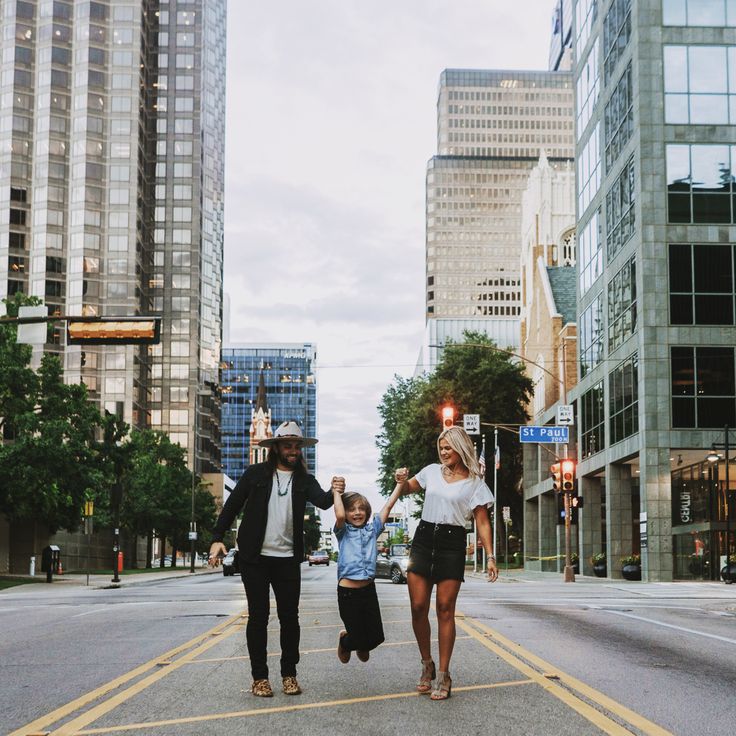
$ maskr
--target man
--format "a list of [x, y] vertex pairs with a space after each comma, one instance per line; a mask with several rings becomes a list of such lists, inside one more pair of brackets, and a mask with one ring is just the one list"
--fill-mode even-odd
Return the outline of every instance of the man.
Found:
[[300, 629], [298, 615], [301, 574], [300, 565], [304, 558], [303, 529], [306, 500], [323, 509], [329, 508], [333, 502], [332, 490], [343, 493], [345, 486], [344, 477], [333, 477], [330, 492], [323, 491], [316, 479], [308, 473], [301, 451], [302, 447], [316, 445], [317, 439], [304, 437], [296, 422], [286, 421], [277, 428], [273, 437], [260, 441], [260, 446], [270, 448], [266, 462], [255, 464], [246, 469], [224, 506], [215, 527], [210, 553], [210, 564], [216, 566], [226, 551], [222, 538], [245, 505], [245, 512], [237, 534], [239, 566], [248, 604], [248, 619], [246, 635], [253, 680], [251, 692], [258, 697], [273, 697], [273, 692], [268, 677], [267, 652], [267, 627], [269, 615], [269, 588], [273, 589], [280, 624], [281, 656], [280, 664], [284, 694], [297, 695], [302, 692], [296, 677], [296, 665], [299, 660]]

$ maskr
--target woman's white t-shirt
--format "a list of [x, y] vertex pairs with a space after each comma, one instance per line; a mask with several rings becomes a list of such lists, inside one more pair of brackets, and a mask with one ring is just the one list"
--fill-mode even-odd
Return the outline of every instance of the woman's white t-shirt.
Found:
[[448, 483], [442, 475], [442, 464], [431, 464], [422, 469], [415, 477], [420, 486], [426, 491], [424, 505], [421, 519], [430, 523], [449, 524], [465, 527], [466, 521], [470, 519], [475, 508], [479, 506], [491, 506], [494, 502], [494, 497], [490, 489], [481, 478], [470, 476], [464, 480]]

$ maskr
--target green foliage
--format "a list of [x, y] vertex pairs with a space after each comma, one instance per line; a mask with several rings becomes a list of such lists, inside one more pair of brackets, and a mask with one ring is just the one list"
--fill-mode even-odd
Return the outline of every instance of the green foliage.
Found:
[[591, 556], [591, 562], [593, 565], [600, 564], [605, 564], [607, 561], [606, 553], [602, 552], [598, 552]]
[[311, 551], [319, 548], [321, 541], [320, 523], [314, 514], [309, 514], [308, 518], [305, 518], [304, 523], [304, 541], [305, 551]]
[[640, 566], [641, 564], [641, 559], [639, 554], [635, 554], [621, 558], [621, 566], [633, 565]]
[[[442, 426], [441, 407], [449, 403], [456, 409], [456, 420], [464, 413], [479, 414], [482, 422], [489, 424], [521, 425], [527, 421], [526, 406], [532, 394], [532, 383], [525, 373], [523, 366], [482, 333], [466, 331], [462, 343], [448, 343], [441, 361], [433, 373], [419, 377], [406, 379], [396, 376], [393, 384], [388, 387], [378, 408], [382, 421], [382, 430], [376, 439], [379, 450], [379, 483], [382, 493], [389, 494], [394, 486], [394, 469], [406, 466], [412, 475], [428, 464], [437, 462], [436, 440]], [[501, 466], [497, 473], [499, 505], [511, 506], [513, 518], [522, 519], [521, 474], [521, 456], [517, 434], [501, 429], [499, 435]], [[493, 427], [483, 427], [486, 443], [488, 478], [493, 478]]]

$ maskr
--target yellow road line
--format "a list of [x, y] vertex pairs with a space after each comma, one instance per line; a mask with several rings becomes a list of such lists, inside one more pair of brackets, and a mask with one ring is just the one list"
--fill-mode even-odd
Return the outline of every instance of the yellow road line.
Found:
[[[222, 662], [246, 660], [250, 659], [249, 655], [237, 655], [237, 656], [213, 658], [204, 658], [191, 661], [187, 663], [193, 665]], [[381, 644], [381, 648], [397, 646], [416, 645], [416, 639], [394, 642], [385, 642]], [[332, 647], [300, 650], [300, 655], [316, 653], [335, 652], [336, 646], [330, 646]], [[281, 657], [281, 652], [271, 652], [266, 655], [269, 657]], [[469, 636], [457, 636], [455, 640], [463, 640], [473, 638]], [[438, 641], [435, 637], [432, 642]]]
[[229, 626], [235, 625], [244, 614], [241, 611], [213, 628], [189, 641], [166, 652], [101, 686], [54, 710], [9, 734], [7, 736], [25, 736], [30, 733], [43, 732], [48, 726], [66, 717], [88, 704], [134, 679], [159, 666], [160, 661], [168, 660], [204, 640], [217, 635]]
[[[76, 736], [86, 736], [94, 734], [116, 733], [124, 731], [141, 730], [165, 726], [188, 724], [223, 719], [229, 719], [308, 710], [404, 698], [419, 697], [421, 694], [414, 691], [320, 702], [248, 710], [150, 722], [142, 723], [135, 723], [117, 726], [88, 729], [76, 732]], [[453, 692], [485, 690], [533, 684], [531, 680], [525, 679], [498, 683], [494, 683], [453, 688]]]
[[212, 637], [167, 666], [145, 677], [119, 693], [86, 711], [77, 717], [52, 732], [49, 736], [69, 736], [79, 733], [81, 729], [117, 707], [124, 702], [175, 671], [201, 653], [220, 643], [223, 639], [236, 633], [236, 627], [230, 627], [229, 629], [221, 632], [222, 636]]
[[[670, 732], [583, 682], [561, 671], [552, 665], [486, 625], [472, 618], [466, 618], [470, 625], [461, 620], [457, 621], [458, 626], [472, 635], [514, 667], [525, 674], [532, 676], [548, 691], [568, 704], [607, 733], [628, 734], [631, 732], [623, 728], [562, 687], [558, 682], [577, 692], [648, 736], [673, 736]], [[549, 680], [543, 673], [554, 672], [556, 682]], [[541, 673], [531, 669], [522, 659], [541, 669]], [[618, 730], [606, 730], [603, 724], [610, 724]], [[489, 641], [490, 637], [500, 644]]]

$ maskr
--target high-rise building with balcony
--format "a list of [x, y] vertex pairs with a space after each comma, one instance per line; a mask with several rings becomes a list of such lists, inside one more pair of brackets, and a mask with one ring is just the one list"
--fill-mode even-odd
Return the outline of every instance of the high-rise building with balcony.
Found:
[[[234, 344], [225, 347], [222, 352], [221, 377], [222, 399], [222, 456], [223, 470], [231, 479], [238, 480], [249, 464], [251, 457], [251, 430], [254, 420], [266, 416], [270, 419], [270, 427], [273, 431], [284, 421], [295, 420], [306, 436], [317, 437], [317, 417], [316, 346], [308, 343], [266, 343], [262, 344]], [[303, 452], [310, 474], [316, 471], [318, 446], [304, 448]], [[261, 459], [255, 452], [254, 458]]]
[[63, 325], [57, 326], [52, 340], [40, 349], [60, 354], [68, 382], [84, 382], [98, 407], [119, 415], [134, 426], [163, 430], [188, 450], [191, 465], [195, 443], [197, 472], [219, 472], [219, 408], [215, 390], [220, 359], [223, 239], [225, 51], [226, 0], [180, 0], [21, 0], [0, 3], [4, 33], [0, 44], [0, 297], [20, 292], [43, 298], [51, 314], [102, 316], [156, 314], [164, 316], [160, 346], [66, 346]]

